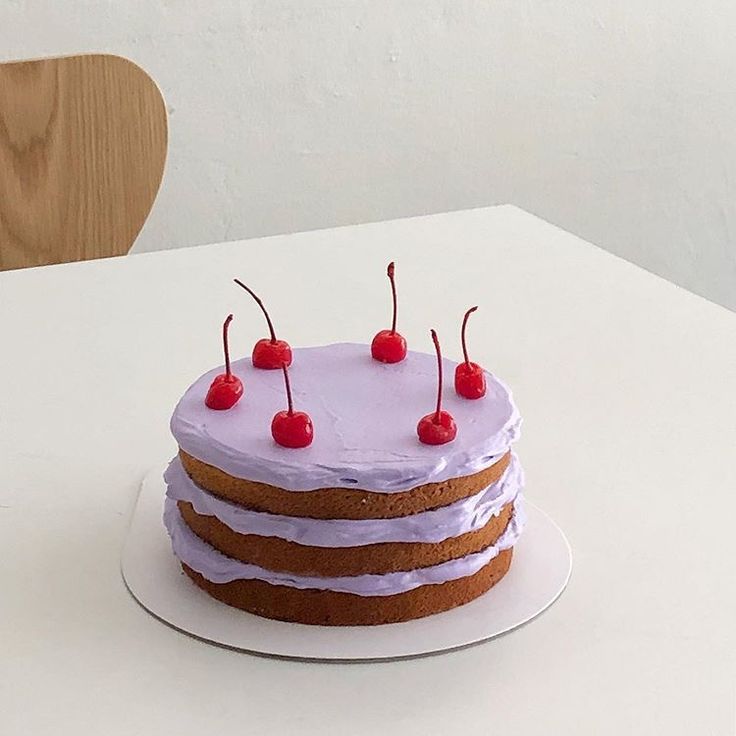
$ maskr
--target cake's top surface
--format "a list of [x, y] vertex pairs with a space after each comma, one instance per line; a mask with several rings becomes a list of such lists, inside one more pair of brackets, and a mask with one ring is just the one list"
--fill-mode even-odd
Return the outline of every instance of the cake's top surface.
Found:
[[249, 357], [233, 362], [232, 371], [244, 382], [244, 395], [237, 405], [226, 411], [209, 410], [203, 401], [214, 377], [223, 371], [222, 366], [202, 375], [185, 393], [172, 415], [171, 430], [180, 447], [187, 453], [234, 476], [296, 491], [333, 487], [357, 488], [381, 492], [393, 492], [478, 472], [495, 462], [518, 436], [520, 417], [507, 386], [487, 373], [487, 394], [479, 400], [467, 400], [456, 395], [453, 384], [455, 362], [444, 359], [444, 408], [454, 416], [458, 430], [455, 440], [442, 446], [423, 445], [418, 439], [415, 426], [421, 417], [434, 411], [437, 382], [436, 356], [410, 351], [404, 361], [390, 366], [373, 360], [368, 345], [342, 343], [324, 346], [295, 349], [289, 372], [296, 411], [307, 411], [314, 423], [314, 442], [305, 449], [287, 449], [274, 443], [269, 427], [274, 414], [287, 408], [282, 371], [254, 369]]

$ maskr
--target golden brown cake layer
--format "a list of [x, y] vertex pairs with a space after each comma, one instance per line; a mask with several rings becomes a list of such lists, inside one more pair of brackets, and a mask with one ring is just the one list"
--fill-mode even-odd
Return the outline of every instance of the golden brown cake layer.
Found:
[[310, 589], [305, 590], [253, 580], [237, 580], [227, 583], [212, 583], [183, 563], [182, 569], [198, 586], [215, 598], [227, 604], [267, 618], [308, 624], [344, 626], [349, 625], [373, 625], [405, 621], [448, 610], [473, 600], [488, 590], [504, 576], [511, 563], [513, 547], [501, 552], [474, 575], [439, 584], [422, 586], [406, 592], [390, 596], [360, 596], [349, 593]]
[[196, 459], [181, 450], [179, 454], [185, 470], [197, 485], [215, 495], [254, 510], [290, 516], [326, 519], [364, 519], [400, 517], [444, 506], [477, 493], [498, 480], [510, 464], [510, 452], [493, 465], [475, 474], [427, 484], [402, 492], [382, 493], [346, 488], [327, 488], [310, 491], [292, 492], [266, 484], [233, 477], [221, 470]]
[[329, 577], [347, 576], [373, 573], [378, 574], [415, 569], [435, 565], [479, 551], [493, 544], [503, 533], [512, 514], [513, 503], [505, 505], [498, 516], [492, 518], [483, 528], [436, 543], [381, 543], [356, 547], [334, 548], [307, 546], [274, 537], [241, 534], [234, 531], [215, 517], [198, 514], [190, 503], [179, 501], [178, 506], [184, 521], [197, 536], [227, 556], [271, 570], [291, 572], [302, 575]]

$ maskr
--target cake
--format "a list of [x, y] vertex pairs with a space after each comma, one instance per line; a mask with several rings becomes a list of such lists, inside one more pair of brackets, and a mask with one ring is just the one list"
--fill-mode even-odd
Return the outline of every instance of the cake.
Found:
[[[514, 546], [523, 528], [522, 469], [511, 447], [519, 435], [520, 417], [507, 386], [491, 374], [483, 371], [484, 393], [475, 401], [461, 396], [449, 380], [442, 387], [444, 411], [454, 422], [457, 435], [441, 444], [426, 444], [417, 437], [417, 420], [432, 409], [437, 388], [438, 356], [407, 350], [396, 363], [378, 361], [367, 344], [343, 343], [294, 349], [282, 371], [257, 368], [250, 357], [234, 361], [228, 370], [244, 389], [234, 405], [223, 412], [208, 406], [210, 386], [225, 375], [219, 367], [196, 379], [180, 400], [171, 418], [171, 430], [180, 450], [164, 474], [167, 487], [164, 521], [182, 569], [200, 589], [224, 603], [267, 618], [318, 625], [371, 625], [405, 621], [444, 611], [473, 600], [499, 582], [510, 568]], [[314, 430], [314, 441], [299, 449], [280, 445], [268, 430], [273, 416], [285, 408], [284, 373], [290, 378], [295, 406], [306, 413]], [[473, 364], [438, 358], [445, 377]]]
[[[473, 600], [498, 583], [507, 572], [524, 522], [521, 467], [511, 448], [519, 433], [520, 417], [507, 386], [469, 359], [466, 341], [467, 320], [477, 307], [466, 310], [460, 331], [464, 361], [456, 364], [443, 358], [437, 333], [430, 330], [436, 355], [408, 351], [406, 340], [397, 330], [397, 302], [393, 261], [387, 268], [393, 303], [392, 329], [378, 331], [370, 345], [347, 343], [297, 349], [278, 339], [266, 307], [250, 287], [235, 279], [261, 308], [271, 336], [257, 341], [250, 357], [230, 362], [228, 335], [232, 314], [223, 323], [224, 366], [204, 374], [186, 391], [173, 412], [171, 429], [180, 449], [164, 474], [167, 490], [163, 519], [182, 569], [200, 589], [224, 603], [267, 618], [317, 625], [371, 625], [401, 622], [445, 611]], [[447, 374], [454, 374], [454, 392], [444, 385]], [[435, 410], [425, 414], [436, 392]]]

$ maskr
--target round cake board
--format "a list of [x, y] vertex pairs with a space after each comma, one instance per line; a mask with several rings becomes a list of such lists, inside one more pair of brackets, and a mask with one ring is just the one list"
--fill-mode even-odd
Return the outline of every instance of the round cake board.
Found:
[[404, 623], [362, 627], [323, 627], [273, 621], [238, 610], [209, 597], [185, 576], [173, 554], [162, 520], [165, 486], [162, 466], [149, 472], [143, 482], [122, 553], [121, 568], [124, 580], [133, 597], [151, 614], [174, 628], [209, 642], [253, 653], [299, 659], [352, 661], [403, 658], [447, 651], [483, 641], [509, 631], [529, 621], [550, 606], [561, 594], [570, 578], [572, 561], [569, 543], [559, 527], [540, 509], [527, 502], [528, 524], [516, 547], [511, 568], [505, 577], [487, 593], [474, 601], [447, 612]]

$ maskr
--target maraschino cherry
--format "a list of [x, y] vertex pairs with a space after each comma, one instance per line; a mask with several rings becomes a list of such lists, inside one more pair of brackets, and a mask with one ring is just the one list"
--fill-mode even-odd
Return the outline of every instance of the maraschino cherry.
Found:
[[283, 371], [288, 403], [288, 410], [278, 412], [273, 418], [271, 426], [271, 433], [276, 443], [286, 448], [301, 448], [306, 447], [312, 443], [314, 432], [312, 420], [306, 412], [294, 412], [287, 364], [283, 362], [281, 367]]
[[430, 330], [436, 351], [438, 367], [438, 383], [437, 402], [435, 411], [421, 418], [417, 426], [418, 439], [424, 444], [439, 445], [451, 442], [456, 437], [457, 429], [455, 422], [451, 414], [441, 409], [443, 378], [443, 372], [441, 351], [439, 341], [435, 330]]
[[379, 362], [388, 363], [396, 363], [402, 361], [407, 355], [407, 344], [405, 338], [396, 331], [397, 313], [397, 299], [394, 275], [395, 265], [392, 261], [388, 266], [387, 273], [391, 285], [393, 310], [392, 326], [390, 330], [383, 330], [377, 333], [372, 342], [371, 347], [372, 357]]
[[292, 361], [292, 352], [289, 344], [285, 341], [277, 339], [271, 319], [261, 300], [251, 289], [238, 279], [234, 279], [235, 283], [247, 291], [260, 307], [266, 319], [270, 334], [270, 338], [259, 339], [253, 348], [252, 359], [253, 366], [260, 369], [279, 369], [285, 363], [288, 367]]
[[467, 399], [478, 399], [484, 396], [486, 392], [486, 383], [485, 374], [481, 366], [469, 360], [465, 336], [468, 319], [470, 315], [476, 311], [479, 307], [475, 306], [465, 312], [462, 324], [461, 333], [461, 339], [464, 358], [464, 362], [458, 365], [455, 370], [454, 384], [457, 394]]
[[228, 329], [234, 315], [229, 314], [223, 324], [223, 341], [225, 360], [225, 373], [217, 375], [213, 381], [206, 395], [205, 403], [208, 408], [216, 410], [226, 410], [232, 408], [240, 399], [243, 394], [243, 385], [241, 380], [231, 372], [228, 339]]

